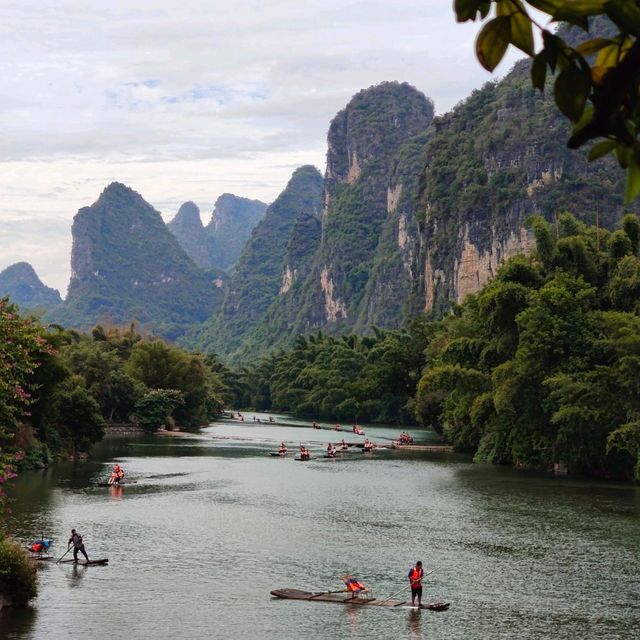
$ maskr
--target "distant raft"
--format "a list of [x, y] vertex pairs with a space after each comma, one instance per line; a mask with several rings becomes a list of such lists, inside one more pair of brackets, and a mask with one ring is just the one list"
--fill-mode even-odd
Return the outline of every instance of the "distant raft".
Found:
[[[391, 608], [395, 608], [403, 606], [411, 606], [410, 601], [401, 601], [388, 599], [370, 598], [354, 598], [349, 594], [342, 592], [311, 592], [295, 589], [286, 588], [282, 589], [271, 590], [271, 595], [277, 598], [298, 600], [328, 602], [340, 604], [359, 606], [377, 606]], [[450, 608], [450, 603], [442, 602], [433, 602], [435, 603], [422, 604], [419, 608], [435, 611], [444, 611]]]
[[108, 480], [103, 480], [96, 482], [97, 486], [106, 487], [118, 487], [125, 486], [133, 484], [137, 484], [137, 481], [133, 480], [122, 479], [118, 482], [108, 482]]

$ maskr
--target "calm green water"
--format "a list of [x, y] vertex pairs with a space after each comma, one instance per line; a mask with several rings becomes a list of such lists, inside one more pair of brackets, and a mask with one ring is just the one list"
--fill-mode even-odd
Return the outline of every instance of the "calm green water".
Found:
[[[24, 540], [42, 531], [57, 538], [54, 552], [63, 553], [71, 526], [81, 529], [90, 557], [110, 557], [108, 567], [77, 567], [42, 563], [39, 596], [30, 610], [0, 614], [0, 638], [45, 640], [251, 638], [296, 639], [353, 638], [382, 639], [400, 638], [471, 639], [477, 638], [638, 639], [640, 626], [640, 491], [638, 487], [527, 475], [504, 469], [474, 465], [458, 456], [381, 451], [370, 457], [354, 452], [339, 460], [314, 459], [306, 464], [266, 455], [281, 438], [295, 445], [305, 440], [318, 453], [330, 434], [290, 424], [286, 426], [223, 423], [209, 427], [197, 439], [114, 439], [104, 442], [92, 461], [23, 475], [17, 483], [12, 528]], [[280, 587], [315, 589], [339, 588], [339, 577], [349, 570], [374, 588], [376, 596], [386, 597], [404, 586], [408, 567], [419, 558], [434, 572], [425, 587], [425, 600], [450, 600], [452, 609], [444, 613], [272, 600], [268, 591]], [[118, 460], [138, 483], [118, 490], [93, 485]], [[377, 442], [392, 438], [399, 430], [367, 427], [367, 435]]]

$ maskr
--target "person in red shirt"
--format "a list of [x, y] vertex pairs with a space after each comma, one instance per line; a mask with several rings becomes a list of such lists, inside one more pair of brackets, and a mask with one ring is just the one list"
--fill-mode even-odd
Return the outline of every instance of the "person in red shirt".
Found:
[[422, 588], [422, 581], [424, 574], [421, 561], [417, 561], [414, 567], [409, 570], [408, 576], [411, 586], [412, 602], [412, 606], [415, 606], [415, 599], [418, 598], [418, 607], [420, 607], [421, 603], [423, 589]]

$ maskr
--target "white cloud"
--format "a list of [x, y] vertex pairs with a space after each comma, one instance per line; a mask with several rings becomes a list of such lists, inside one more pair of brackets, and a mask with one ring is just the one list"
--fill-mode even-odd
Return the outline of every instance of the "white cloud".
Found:
[[[440, 0], [395, 0], [356, 2], [341, 0], [256, 1], [184, 0], [116, 0], [109, 4], [92, 0], [5, 0], [0, 7], [0, 54], [3, 81], [0, 88], [0, 269], [18, 260], [31, 261], [44, 282], [64, 291], [68, 281], [71, 219], [79, 207], [92, 203], [111, 180], [125, 181], [170, 219], [183, 201], [194, 199], [207, 219], [217, 195], [225, 191], [270, 201], [280, 192], [295, 167], [309, 162], [324, 169], [325, 139], [331, 117], [360, 89], [385, 80], [408, 81], [435, 100], [437, 112], [444, 112], [490, 77], [475, 62], [472, 43], [479, 25], [456, 25], [451, 4]], [[500, 67], [505, 72], [512, 58]]]

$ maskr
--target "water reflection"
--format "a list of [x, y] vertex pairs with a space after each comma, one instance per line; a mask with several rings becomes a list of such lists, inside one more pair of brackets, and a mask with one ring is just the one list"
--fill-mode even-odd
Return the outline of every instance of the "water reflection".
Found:
[[7, 608], [0, 611], [0, 639], [5, 640], [12, 640], [15, 638], [26, 638], [30, 637], [36, 625], [39, 610], [35, 607], [29, 606], [17, 609]]
[[125, 489], [121, 486], [110, 485], [108, 488], [109, 492], [109, 496], [111, 500], [119, 501], [123, 499]]
[[67, 579], [70, 587], [75, 589], [81, 587], [81, 582], [84, 578], [86, 574], [88, 567], [77, 564], [71, 564], [72, 567]]
[[407, 629], [409, 633], [409, 637], [413, 639], [419, 639], [423, 638], [422, 629], [421, 619], [422, 611], [419, 609], [411, 609], [408, 614], [407, 621]]

